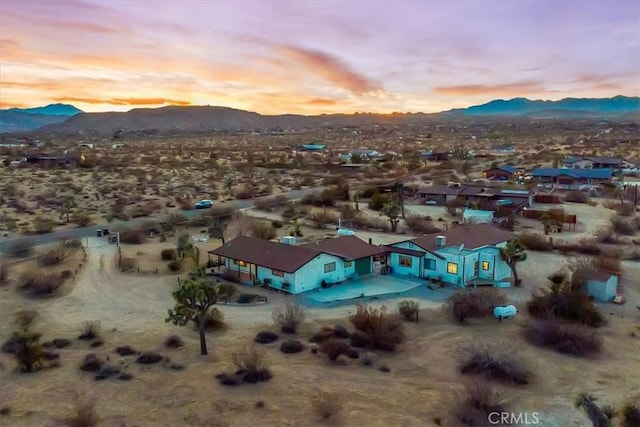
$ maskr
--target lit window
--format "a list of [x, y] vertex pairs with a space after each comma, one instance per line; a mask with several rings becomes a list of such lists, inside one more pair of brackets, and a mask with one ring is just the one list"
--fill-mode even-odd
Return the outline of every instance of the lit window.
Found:
[[457, 263], [449, 262], [447, 264], [447, 272], [450, 274], [457, 274], [458, 272], [458, 265]]
[[436, 268], [436, 260], [434, 259], [425, 259], [425, 269], [428, 270], [435, 270]]
[[332, 272], [336, 270], [336, 264], [335, 262], [331, 262], [324, 265], [324, 271], [325, 273]]
[[344, 263], [344, 267], [347, 268], [351, 267], [352, 263], [351, 261], [345, 261]]
[[400, 256], [399, 259], [399, 265], [402, 266], [411, 267], [412, 265], [412, 258], [407, 256]]
[[237, 265], [241, 266], [242, 267], [246, 266], [248, 264], [244, 261], [237, 261]]
[[487, 261], [483, 261], [482, 264], [482, 268], [484, 271], [488, 271], [489, 269], [489, 262]]
[[272, 270], [272, 275], [275, 276], [284, 277], [284, 272], [282, 271], [276, 270]]

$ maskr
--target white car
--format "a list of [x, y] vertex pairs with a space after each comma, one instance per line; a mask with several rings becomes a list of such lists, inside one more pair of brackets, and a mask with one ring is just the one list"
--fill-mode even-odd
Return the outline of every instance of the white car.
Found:
[[507, 319], [515, 317], [518, 312], [517, 308], [513, 305], [506, 305], [502, 306], [498, 306], [494, 307], [493, 312], [494, 317], [500, 321], [503, 319]]
[[195, 210], [196, 209], [202, 209], [209, 208], [213, 206], [213, 201], [208, 199], [204, 199], [199, 201], [194, 205]]
[[435, 200], [427, 200], [423, 203], [425, 203], [425, 205], [437, 205], [437, 201]]

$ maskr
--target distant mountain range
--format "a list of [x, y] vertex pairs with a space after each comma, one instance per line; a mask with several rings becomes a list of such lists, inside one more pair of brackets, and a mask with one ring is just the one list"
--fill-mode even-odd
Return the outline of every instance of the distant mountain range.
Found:
[[28, 131], [40, 128], [47, 125], [63, 122], [73, 116], [83, 111], [72, 105], [66, 104], [51, 104], [44, 107], [40, 107], [24, 109], [15, 108], [0, 110], [0, 133], [5, 132], [13, 132]]
[[574, 118], [622, 116], [626, 119], [640, 120], [640, 97], [617, 96], [612, 98], [594, 99], [568, 98], [556, 101], [529, 100], [522, 97], [509, 100], [495, 100], [485, 104], [433, 114], [417, 113], [374, 114], [368, 113], [320, 115], [314, 116], [292, 115], [262, 115], [257, 113], [223, 107], [197, 106], [172, 106], [153, 109], [134, 109], [127, 112], [85, 113], [70, 105], [56, 104], [40, 108], [0, 110], [0, 132], [36, 131], [40, 134], [75, 134], [79, 132], [101, 135], [119, 132], [195, 132], [221, 130], [259, 130], [316, 128], [326, 126], [357, 126], [377, 124], [404, 125], [416, 125], [440, 122], [450, 120], [495, 117], [550, 118], [566, 119]]

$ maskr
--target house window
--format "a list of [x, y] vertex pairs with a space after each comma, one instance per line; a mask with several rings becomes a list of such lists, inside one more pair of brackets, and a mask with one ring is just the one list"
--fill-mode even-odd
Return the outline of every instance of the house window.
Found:
[[428, 270], [435, 270], [436, 268], [436, 260], [434, 259], [425, 259], [425, 269]]
[[447, 272], [450, 274], [458, 274], [458, 265], [457, 263], [449, 262], [447, 264]]
[[412, 258], [408, 256], [399, 256], [399, 264], [400, 266], [411, 267], [412, 265]]
[[248, 264], [244, 261], [237, 261], [237, 265], [241, 267], [244, 267]]
[[273, 276], [284, 277], [284, 272], [282, 271], [276, 270], [272, 270], [272, 274]]
[[344, 267], [347, 268], [351, 267], [352, 263], [351, 261], [345, 261], [344, 263]]
[[327, 273], [332, 272], [336, 270], [336, 264], [335, 262], [331, 262], [324, 265], [324, 272]]
[[487, 271], [489, 270], [489, 262], [487, 261], [483, 261], [482, 264], [482, 270]]

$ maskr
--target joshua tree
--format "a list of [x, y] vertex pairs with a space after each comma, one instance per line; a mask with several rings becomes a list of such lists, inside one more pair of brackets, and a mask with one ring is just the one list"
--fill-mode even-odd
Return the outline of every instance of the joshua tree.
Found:
[[525, 247], [517, 238], [508, 242], [505, 248], [500, 248], [500, 253], [501, 257], [509, 266], [512, 272], [515, 286], [520, 286], [520, 280], [518, 276], [517, 269], [517, 263], [526, 259]]
[[177, 325], [183, 326], [195, 319], [199, 331], [201, 355], [208, 355], [206, 342], [205, 329], [205, 324], [210, 308], [217, 304], [221, 293], [220, 285], [215, 284], [204, 278], [198, 278], [194, 280], [187, 279], [183, 281], [177, 290], [172, 294], [176, 302], [174, 308], [168, 311], [168, 317], [165, 321]]
[[398, 224], [400, 220], [401, 208], [398, 202], [394, 199], [391, 199], [386, 202], [385, 203], [380, 211], [380, 215], [388, 217], [391, 227], [391, 232], [396, 232]]

